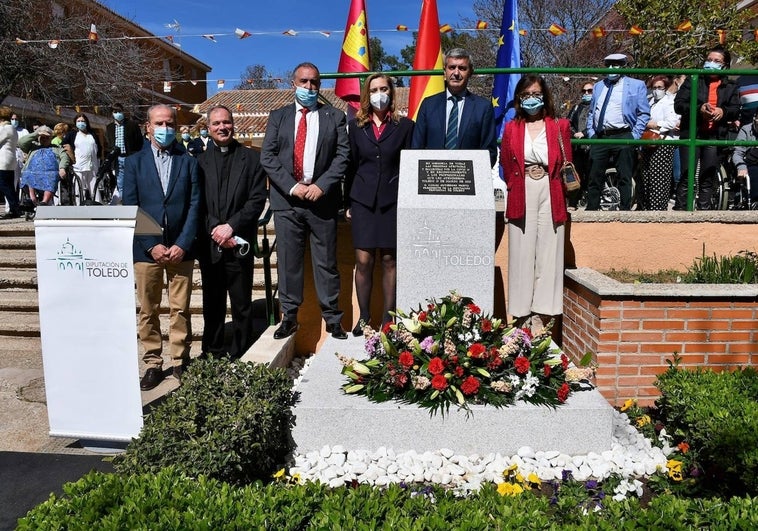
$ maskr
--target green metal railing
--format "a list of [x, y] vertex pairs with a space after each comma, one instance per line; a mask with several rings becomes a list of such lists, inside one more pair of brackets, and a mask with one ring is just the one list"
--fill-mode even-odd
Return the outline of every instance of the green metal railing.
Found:
[[[690, 212], [694, 207], [696, 160], [695, 146], [758, 146], [758, 141], [714, 140], [705, 140], [697, 139], [697, 90], [693, 90], [691, 94], [689, 114], [689, 138], [676, 140], [594, 139], [572, 139], [572, 144], [582, 145], [587, 144], [666, 145], [689, 146], [688, 159], [688, 179], [687, 208]], [[476, 70], [476, 75], [486, 75], [520, 73], [547, 75], [569, 74], [601, 77], [607, 75], [609, 71], [608, 67], [586, 68], [482, 68]], [[657, 75], [688, 75], [692, 77], [692, 83], [694, 87], [698, 86], [699, 77], [703, 75], [712, 75], [713, 71], [700, 69], [640, 68], [614, 68], [613, 73], [642, 76]], [[442, 70], [417, 70], [415, 71], [395, 71], [381, 72], [387, 75], [398, 77], [409, 77], [423, 75], [442, 75]], [[364, 78], [374, 72], [358, 73], [321, 73], [321, 79]], [[728, 76], [758, 75], [758, 69], [731, 69], [722, 72]]]

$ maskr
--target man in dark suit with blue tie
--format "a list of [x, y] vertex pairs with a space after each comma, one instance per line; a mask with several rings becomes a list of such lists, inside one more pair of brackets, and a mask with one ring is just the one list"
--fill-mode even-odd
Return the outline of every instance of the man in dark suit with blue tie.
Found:
[[294, 71], [295, 102], [270, 113], [262, 149], [261, 162], [270, 180], [270, 206], [273, 211], [277, 237], [279, 297], [283, 320], [273, 336], [278, 339], [286, 338], [298, 329], [297, 314], [303, 299], [303, 275], [306, 238], [309, 234], [315, 286], [327, 332], [337, 339], [344, 339], [348, 336], [341, 326], [342, 313], [338, 308], [340, 281], [337, 265], [336, 250], [338, 212], [341, 205], [341, 180], [346, 170], [349, 151], [345, 114], [332, 106], [318, 101], [320, 78], [319, 69], [312, 63], [301, 63]]
[[475, 95], [468, 90], [467, 86], [474, 70], [470, 55], [460, 47], [446, 52], [444, 60], [445, 91], [428, 97], [423, 100], [417, 114], [412, 143], [413, 149], [462, 149], [467, 150], [486, 149], [490, 155], [491, 165], [494, 166], [497, 159], [497, 144], [493, 108], [490, 100]]
[[141, 206], [162, 228], [162, 235], [135, 235], [133, 249], [135, 278], [140, 308], [138, 334], [144, 350], [143, 360], [148, 368], [140, 382], [141, 390], [151, 390], [163, 380], [162, 340], [159, 317], [165, 274], [168, 280], [169, 318], [169, 349], [173, 364], [173, 374], [178, 380], [188, 359], [191, 342], [190, 301], [194, 263], [193, 248], [197, 232], [200, 206], [200, 192], [197, 161], [175, 144], [176, 110], [166, 105], [153, 105], [148, 111], [147, 132], [151, 145], [125, 159], [123, 204]]

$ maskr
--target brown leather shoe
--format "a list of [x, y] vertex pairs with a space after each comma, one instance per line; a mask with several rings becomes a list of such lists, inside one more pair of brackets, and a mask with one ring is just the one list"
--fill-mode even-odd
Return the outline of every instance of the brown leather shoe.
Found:
[[148, 368], [145, 373], [140, 382], [140, 390], [147, 391], [157, 387], [164, 378], [162, 370], [158, 368]]

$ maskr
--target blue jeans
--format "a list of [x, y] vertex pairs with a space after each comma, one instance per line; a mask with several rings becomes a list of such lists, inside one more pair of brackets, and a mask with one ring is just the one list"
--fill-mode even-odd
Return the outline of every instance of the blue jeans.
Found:
[[116, 182], [119, 195], [121, 195], [123, 190], [124, 174], [124, 170], [125, 156], [119, 156], [115, 165]]

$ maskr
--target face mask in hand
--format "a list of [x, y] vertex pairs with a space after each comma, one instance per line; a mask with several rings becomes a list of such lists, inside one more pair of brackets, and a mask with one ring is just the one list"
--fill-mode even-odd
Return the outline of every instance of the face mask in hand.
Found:
[[296, 87], [295, 92], [295, 97], [298, 102], [304, 107], [308, 108], [312, 108], [316, 104], [318, 97], [319, 91], [306, 89], [302, 87]]

